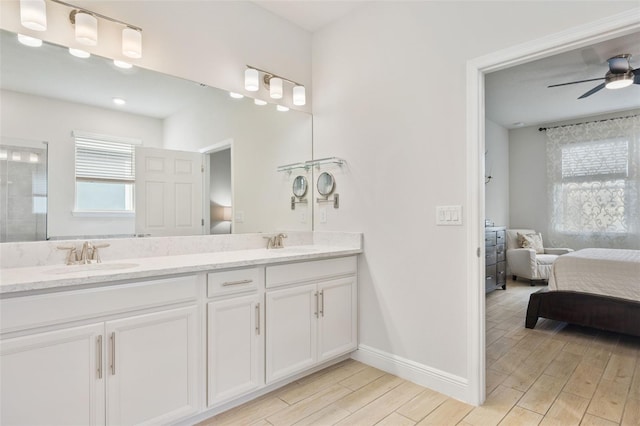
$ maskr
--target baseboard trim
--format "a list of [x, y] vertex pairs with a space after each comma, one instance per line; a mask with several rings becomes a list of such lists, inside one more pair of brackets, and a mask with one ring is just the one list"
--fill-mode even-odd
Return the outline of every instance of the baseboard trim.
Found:
[[358, 350], [350, 355], [356, 360], [372, 366], [384, 371], [428, 388], [442, 393], [453, 398], [466, 402], [471, 403], [468, 380], [464, 378], [421, 364], [411, 360], [364, 345], [359, 345]]

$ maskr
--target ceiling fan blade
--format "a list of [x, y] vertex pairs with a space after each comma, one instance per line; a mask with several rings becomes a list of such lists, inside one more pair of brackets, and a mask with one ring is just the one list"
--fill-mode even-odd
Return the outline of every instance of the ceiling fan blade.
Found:
[[603, 77], [601, 78], [597, 78], [584, 80], [576, 81], [565, 83], [558, 84], [546, 86], [549, 88], [562, 86], [580, 83], [593, 81], [602, 80], [605, 78]]
[[587, 97], [599, 91], [605, 87], [605, 83], [601, 83], [601, 84], [593, 88], [579, 97], [578, 99], [582, 99]]
[[640, 84], [640, 68], [636, 68], [638, 69], [633, 70], [634, 76], [634, 84]]

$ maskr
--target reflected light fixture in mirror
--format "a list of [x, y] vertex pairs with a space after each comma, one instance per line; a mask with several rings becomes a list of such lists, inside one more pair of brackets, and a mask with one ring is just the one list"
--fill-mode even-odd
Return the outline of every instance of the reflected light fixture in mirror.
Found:
[[71, 47], [68, 49], [70, 54], [76, 57], [84, 59], [88, 58], [91, 56], [89, 52], [80, 49], [72, 48]]
[[276, 107], [277, 111], [284, 112], [290, 111], [289, 110], [289, 108], [285, 106], [277, 105]]
[[43, 43], [41, 39], [36, 38], [28, 36], [22, 34], [18, 34], [18, 40], [21, 44], [32, 47], [38, 47], [42, 46]]
[[21, 24], [26, 28], [37, 31], [45, 31], [47, 28], [46, 7], [45, 0], [20, 0], [20, 8]]
[[119, 60], [115, 60], [115, 58], [113, 62], [116, 67], [124, 69], [130, 69], [134, 66], [133, 65], [127, 62]]
[[263, 100], [259, 99], [255, 98], [257, 99], [254, 99], [254, 104], [260, 106], [262, 106], [267, 105], [267, 102]]
[[234, 92], [229, 92], [230, 97], [236, 99], [240, 99], [244, 98], [244, 95]]

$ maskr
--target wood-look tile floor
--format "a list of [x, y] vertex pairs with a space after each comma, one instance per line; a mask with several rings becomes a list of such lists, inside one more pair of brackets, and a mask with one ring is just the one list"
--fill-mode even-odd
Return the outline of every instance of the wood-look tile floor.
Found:
[[524, 328], [524, 318], [529, 295], [542, 287], [530, 287], [528, 282], [508, 281], [507, 291], [495, 291], [486, 296], [486, 321], [487, 399], [482, 407], [474, 407], [353, 360], [347, 360], [294, 382], [255, 400], [206, 420], [200, 425], [350, 425], [384, 425], [388, 426], [423, 425], [640, 425], [640, 339], [566, 324], [561, 322], [540, 319], [534, 331]]

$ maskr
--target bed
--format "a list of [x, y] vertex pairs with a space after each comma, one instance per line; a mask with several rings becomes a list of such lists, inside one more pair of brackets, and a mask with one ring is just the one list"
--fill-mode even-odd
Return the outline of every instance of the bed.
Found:
[[630, 250], [589, 248], [577, 251], [560, 256], [553, 264], [547, 288], [531, 294], [527, 310], [525, 326], [530, 329], [534, 328], [539, 317], [562, 321], [579, 325], [636, 336], [640, 336], [640, 250]]

